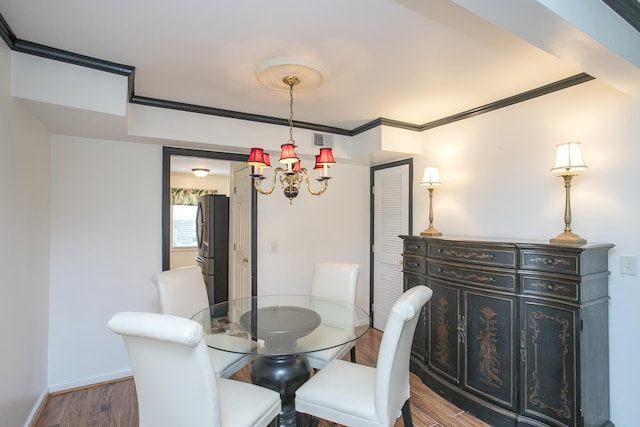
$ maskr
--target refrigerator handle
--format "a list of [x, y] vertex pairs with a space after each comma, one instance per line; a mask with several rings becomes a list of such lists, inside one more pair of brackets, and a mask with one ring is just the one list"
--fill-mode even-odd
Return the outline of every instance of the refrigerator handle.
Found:
[[196, 229], [197, 245], [198, 249], [201, 249], [202, 244], [203, 224], [204, 226], [202, 203], [199, 201], [198, 203], [196, 217]]

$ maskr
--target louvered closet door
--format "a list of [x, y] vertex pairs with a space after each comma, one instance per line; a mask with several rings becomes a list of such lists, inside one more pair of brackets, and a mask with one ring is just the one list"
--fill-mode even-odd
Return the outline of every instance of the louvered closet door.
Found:
[[379, 169], [374, 172], [374, 240], [373, 273], [374, 279], [373, 288], [373, 326], [383, 331], [392, 306], [401, 295], [403, 288], [402, 265], [402, 240], [397, 236], [409, 234], [409, 164], [402, 165], [383, 169]]

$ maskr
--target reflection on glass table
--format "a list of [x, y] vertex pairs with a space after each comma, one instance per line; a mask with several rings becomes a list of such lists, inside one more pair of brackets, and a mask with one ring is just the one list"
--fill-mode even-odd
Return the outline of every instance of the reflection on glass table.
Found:
[[301, 414], [297, 414], [294, 406], [295, 392], [310, 376], [310, 370], [305, 353], [317, 351], [340, 346], [359, 338], [368, 330], [370, 319], [366, 312], [352, 304], [337, 300], [308, 296], [274, 295], [233, 300], [214, 305], [195, 314], [192, 319], [203, 324], [206, 345], [220, 350], [257, 356], [251, 367], [251, 379], [253, 383], [278, 391], [282, 400], [282, 410], [278, 419], [278, 426], [291, 426], [306, 425], [309, 421]]

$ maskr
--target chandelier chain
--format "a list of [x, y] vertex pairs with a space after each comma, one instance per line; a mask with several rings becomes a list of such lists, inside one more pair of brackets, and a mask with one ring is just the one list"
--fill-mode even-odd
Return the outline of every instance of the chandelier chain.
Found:
[[289, 122], [290, 140], [292, 143], [296, 143], [295, 142], [293, 138], [293, 88], [295, 84], [295, 83], [294, 79], [289, 79], [290, 92], [290, 107]]

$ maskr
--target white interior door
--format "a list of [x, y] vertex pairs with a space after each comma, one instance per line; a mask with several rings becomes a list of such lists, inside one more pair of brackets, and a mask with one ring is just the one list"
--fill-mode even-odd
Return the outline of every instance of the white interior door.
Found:
[[245, 164], [232, 164], [231, 185], [232, 196], [230, 206], [231, 228], [230, 251], [231, 257], [229, 299], [234, 299], [251, 297], [251, 179], [249, 173], [249, 167]]
[[402, 240], [397, 236], [409, 234], [409, 164], [404, 164], [397, 166], [374, 170], [374, 211], [373, 286], [373, 326], [383, 331], [392, 306], [401, 295], [403, 290], [402, 267]]

